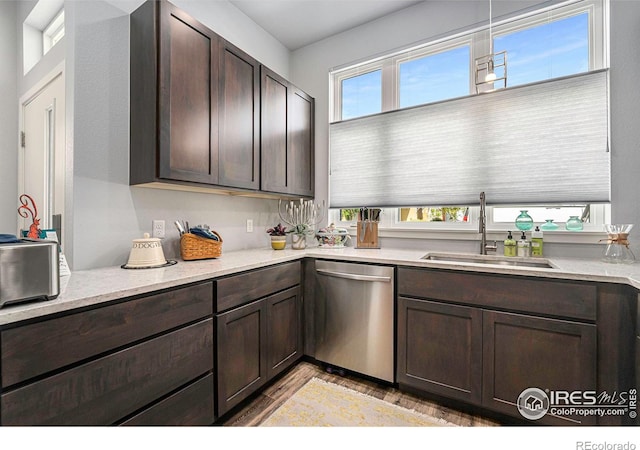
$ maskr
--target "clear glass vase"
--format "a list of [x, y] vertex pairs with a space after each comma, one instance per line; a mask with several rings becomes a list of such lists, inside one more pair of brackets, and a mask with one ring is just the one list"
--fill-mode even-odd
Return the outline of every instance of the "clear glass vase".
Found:
[[553, 222], [553, 219], [546, 219], [545, 223], [540, 226], [540, 229], [544, 231], [551, 231], [559, 229], [559, 225]]
[[571, 231], [582, 231], [583, 229], [583, 223], [579, 217], [577, 216], [570, 216], [565, 225], [566, 230]]
[[530, 230], [533, 226], [533, 218], [529, 215], [527, 210], [521, 210], [515, 221], [515, 224], [518, 229], [522, 231], [526, 231]]
[[621, 264], [630, 264], [635, 262], [635, 257], [629, 246], [628, 235], [633, 227], [633, 224], [614, 224], [610, 225], [605, 225], [605, 229], [608, 235], [606, 248], [603, 256], [603, 260], [608, 263]]

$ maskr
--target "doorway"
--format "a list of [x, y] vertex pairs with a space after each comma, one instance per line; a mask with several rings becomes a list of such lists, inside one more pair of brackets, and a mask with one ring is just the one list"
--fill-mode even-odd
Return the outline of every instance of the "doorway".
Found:
[[[65, 92], [64, 73], [60, 71], [44, 79], [20, 101], [20, 113], [21, 121], [18, 184], [18, 193], [31, 196], [36, 206], [41, 229], [55, 229], [60, 243], [62, 245], [62, 232], [65, 228], [65, 124]], [[32, 221], [32, 217], [18, 218], [18, 230], [28, 230]]]

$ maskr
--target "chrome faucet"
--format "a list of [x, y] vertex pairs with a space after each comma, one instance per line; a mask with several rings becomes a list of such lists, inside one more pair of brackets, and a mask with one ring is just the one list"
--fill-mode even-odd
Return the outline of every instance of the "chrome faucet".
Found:
[[497, 250], [497, 242], [493, 240], [493, 245], [487, 244], [486, 235], [486, 201], [485, 192], [480, 192], [480, 206], [479, 229], [479, 233], [481, 233], [480, 254], [482, 255], [486, 255], [490, 252], [495, 254]]

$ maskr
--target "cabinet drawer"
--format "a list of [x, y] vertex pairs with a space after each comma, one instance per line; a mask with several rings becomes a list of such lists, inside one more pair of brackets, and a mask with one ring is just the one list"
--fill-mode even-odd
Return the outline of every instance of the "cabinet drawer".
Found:
[[212, 282], [207, 282], [112, 305], [2, 331], [0, 335], [1, 349], [2, 386], [6, 387], [14, 384], [102, 353], [179, 326], [212, 315], [213, 301], [213, 291]]
[[249, 272], [216, 280], [217, 292], [217, 306], [216, 311], [221, 312], [299, 284], [300, 282], [300, 262], [296, 261]]
[[3, 394], [0, 399], [0, 417], [3, 425], [109, 425], [117, 421], [196, 378], [213, 370], [213, 319], [210, 318], [69, 370]]
[[214, 384], [213, 373], [193, 383], [121, 424], [127, 426], [187, 426], [210, 425], [214, 422]]
[[572, 282], [561, 280], [552, 281], [532, 278], [460, 273], [453, 272], [407, 268], [398, 268], [398, 295], [446, 301], [549, 315], [595, 321], [596, 317], [596, 308], [597, 288], [595, 284]]

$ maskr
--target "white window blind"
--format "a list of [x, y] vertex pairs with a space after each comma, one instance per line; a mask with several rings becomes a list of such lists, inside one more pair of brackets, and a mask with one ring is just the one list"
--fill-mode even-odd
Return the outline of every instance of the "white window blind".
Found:
[[497, 204], [557, 203], [564, 202], [606, 202], [610, 200], [610, 155], [608, 151], [608, 70], [601, 70], [584, 74], [411, 108], [330, 124], [330, 207], [337, 208], [366, 206], [463, 205], [478, 204], [480, 191], [485, 191], [488, 203]]

